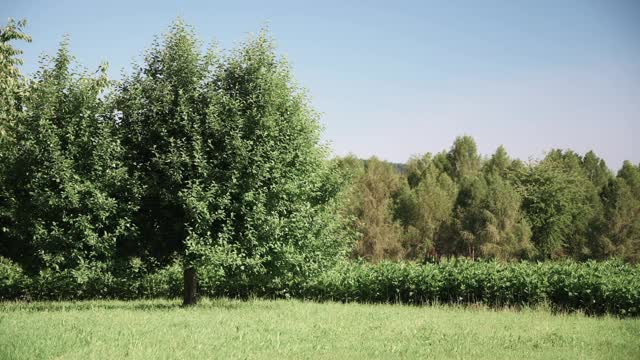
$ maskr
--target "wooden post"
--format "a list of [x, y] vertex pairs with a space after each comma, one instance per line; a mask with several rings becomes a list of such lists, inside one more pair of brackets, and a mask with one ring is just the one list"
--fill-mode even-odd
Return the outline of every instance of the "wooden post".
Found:
[[189, 266], [184, 269], [184, 295], [183, 306], [188, 306], [197, 304], [197, 284], [196, 271], [193, 266]]

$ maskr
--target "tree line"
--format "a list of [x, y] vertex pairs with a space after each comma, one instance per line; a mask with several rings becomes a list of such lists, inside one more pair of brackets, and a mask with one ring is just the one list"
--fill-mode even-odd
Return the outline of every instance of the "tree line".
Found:
[[27, 78], [20, 73], [21, 53], [12, 42], [31, 40], [24, 32], [25, 21], [9, 21], [0, 31], [0, 258], [8, 259], [29, 274], [94, 271], [116, 276], [123, 267], [162, 268], [179, 260], [184, 266], [185, 304], [195, 303], [197, 269], [207, 265], [241, 288], [270, 290], [293, 286], [328, 269], [349, 255], [376, 262], [386, 258], [425, 261], [452, 256], [506, 259], [600, 259], [614, 256], [637, 262], [640, 255], [640, 169], [627, 161], [615, 177], [592, 151], [582, 156], [569, 151], [553, 150], [541, 162], [526, 164], [510, 158], [502, 147], [490, 159], [481, 159], [471, 137], [459, 137], [449, 151], [412, 158], [400, 168], [377, 159], [329, 158], [328, 148], [321, 143], [318, 116], [305, 93], [295, 82], [287, 62], [277, 55], [272, 40], [264, 30], [230, 51], [203, 45], [190, 26], [179, 20], [153, 42], [140, 61], [121, 81], [108, 80], [106, 64], [91, 72], [75, 63], [66, 38], [55, 55], [42, 57], [39, 71]]
[[582, 156], [570, 150], [550, 150], [542, 160], [526, 163], [510, 157], [502, 145], [488, 159], [479, 156], [475, 141], [469, 136], [457, 137], [449, 151], [413, 157], [400, 167], [373, 157], [365, 161], [351, 155], [337, 160], [352, 180], [344, 213], [354, 219], [359, 236], [352, 255], [376, 262], [385, 259], [402, 259], [422, 261], [432, 261], [442, 257], [459, 256], [474, 258], [493, 258], [506, 260], [531, 259], [537, 260], [567, 258], [582, 260], [614, 257], [636, 262], [640, 259], [640, 166], [626, 160], [617, 174], [613, 174], [604, 161], [591, 150]]

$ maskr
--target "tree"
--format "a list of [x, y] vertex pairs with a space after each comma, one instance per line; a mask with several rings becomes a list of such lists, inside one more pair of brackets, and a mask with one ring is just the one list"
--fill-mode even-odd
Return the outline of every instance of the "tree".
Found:
[[276, 55], [273, 40], [263, 31], [230, 53], [224, 60], [215, 81], [206, 89], [210, 100], [203, 136], [205, 143], [205, 159], [211, 159], [210, 175], [201, 186], [217, 185], [215, 198], [219, 202], [208, 212], [221, 215], [210, 218], [211, 236], [199, 231], [190, 231], [187, 252], [187, 259], [208, 255], [210, 251], [227, 251], [243, 262], [241, 266], [226, 266], [225, 273], [228, 279], [250, 290], [281, 293], [298, 288], [306, 279], [325, 270], [345, 255], [352, 241], [337, 210], [341, 205], [338, 196], [344, 184], [332, 162], [327, 161], [328, 151], [320, 142], [320, 128], [317, 114], [310, 106], [308, 96], [295, 83], [288, 64]]
[[[138, 241], [124, 245], [123, 254], [145, 258], [153, 257], [161, 264], [171, 261], [176, 253], [184, 253], [189, 229], [189, 202], [192, 197], [199, 196], [211, 201], [215, 195], [215, 182], [204, 188], [202, 181], [210, 164], [203, 154], [204, 143], [202, 135], [210, 100], [205, 96], [207, 83], [213, 81], [209, 70], [214, 64], [213, 53], [200, 54], [199, 44], [192, 30], [181, 21], [176, 21], [162, 39], [156, 39], [144, 58], [144, 65], [137, 67], [132, 75], [124, 79], [114, 97], [114, 113], [119, 114], [119, 133], [126, 151], [126, 161], [129, 172], [142, 189], [135, 218], [135, 222], [140, 234]], [[195, 291], [196, 275], [192, 265], [185, 262], [185, 304], [195, 303]]]
[[[22, 52], [11, 44], [14, 40], [31, 41], [31, 38], [22, 31], [26, 24], [25, 20], [19, 21], [9, 19], [8, 23], [0, 29], [0, 233], [3, 238], [8, 236], [13, 220], [11, 201], [9, 194], [11, 186], [8, 182], [7, 177], [10, 172], [10, 164], [14, 161], [16, 145], [13, 130], [15, 124], [21, 120], [24, 114], [23, 101], [27, 86], [25, 81], [19, 70], [18, 66], [22, 64], [21, 56]], [[3, 243], [0, 247], [0, 253], [6, 256], [8, 245]]]
[[23, 28], [27, 25], [25, 20], [17, 21], [9, 19], [7, 24], [0, 29], [0, 144], [6, 140], [10, 126], [14, 124], [17, 118], [22, 111], [22, 106], [21, 101], [26, 89], [25, 81], [18, 68], [23, 62], [20, 56], [22, 51], [12, 46], [11, 42], [15, 40], [20, 40], [30, 42], [32, 38], [23, 32]]
[[622, 258], [632, 262], [638, 262], [640, 258], [640, 168], [633, 165], [629, 162], [625, 161], [616, 178], [610, 178], [607, 184], [600, 193], [604, 209], [604, 214], [599, 225], [597, 236], [594, 245], [594, 254], [599, 258], [604, 258], [614, 256]]
[[523, 198], [523, 209], [531, 226], [533, 234], [532, 238], [540, 255], [544, 258], [556, 258], [569, 255], [579, 258], [590, 257], [588, 230], [599, 210], [599, 203], [597, 193], [593, 185], [586, 176], [580, 164], [580, 158], [573, 152], [564, 153], [558, 149], [550, 152], [543, 161], [530, 167], [517, 176], [517, 187]]
[[483, 212], [483, 203], [487, 197], [488, 188], [484, 178], [477, 176], [466, 176], [460, 181], [458, 194], [455, 203], [451, 224], [450, 234], [451, 242], [448, 246], [447, 252], [456, 255], [462, 255], [474, 258], [480, 255], [481, 237], [480, 237], [484, 223]]
[[407, 165], [407, 179], [410, 186], [402, 191], [398, 197], [398, 207], [396, 211], [396, 216], [404, 226], [403, 245], [405, 252], [405, 258], [424, 261], [429, 257], [434, 257], [438, 255], [436, 242], [441, 233], [441, 227], [450, 219], [457, 192], [457, 188], [455, 184], [447, 174], [439, 169], [431, 160], [430, 153], [420, 158], [411, 158]]
[[226, 281], [234, 284], [238, 295], [269, 290], [287, 291], [338, 259], [348, 246], [340, 218], [331, 215], [336, 206], [341, 183], [334, 168], [326, 161], [326, 151], [320, 144], [317, 116], [309, 107], [307, 97], [294, 85], [288, 65], [276, 56], [272, 42], [264, 31], [224, 57], [216, 57], [213, 52], [199, 53], [199, 42], [190, 28], [179, 19], [161, 41], [157, 41], [147, 54], [144, 65], [121, 85], [116, 106], [122, 113], [120, 129], [128, 152], [128, 165], [145, 189], [137, 219], [146, 248], [163, 262], [178, 253], [184, 257], [185, 305], [195, 304], [196, 269], [206, 260], [210, 263], [218, 261]]
[[43, 64], [21, 99], [23, 113], [11, 127], [11, 137], [15, 143], [10, 159], [3, 161], [5, 194], [7, 201], [3, 201], [1, 212], [10, 220], [10, 225], [5, 233], [2, 252], [20, 263], [29, 271], [77, 269], [97, 263], [107, 263], [112, 260], [116, 246], [131, 230], [129, 192], [129, 182], [122, 161], [122, 149], [114, 135], [113, 124], [109, 122], [101, 96], [107, 87], [106, 66], [101, 67], [96, 77], [70, 67], [73, 62], [65, 39], [54, 58], [43, 58]]
[[418, 186], [425, 177], [430, 168], [436, 166], [433, 163], [431, 154], [427, 153], [422, 156], [415, 156], [410, 158], [406, 165], [405, 177], [406, 176], [408, 185], [412, 189]]
[[447, 171], [450, 177], [454, 179], [460, 179], [466, 176], [472, 176], [477, 174], [480, 169], [480, 157], [477, 152], [477, 146], [473, 138], [469, 136], [462, 136], [456, 138], [452, 147], [447, 154], [448, 165], [447, 166]]
[[587, 178], [591, 181], [599, 192], [609, 181], [613, 177], [604, 160], [598, 157], [593, 151], [589, 151], [583, 156], [581, 164], [586, 174]]
[[508, 155], [505, 148], [502, 145], [497, 148], [495, 152], [492, 156], [483, 166], [483, 170], [485, 173], [492, 174], [499, 176], [503, 178], [507, 178], [509, 171], [512, 165], [512, 161]]
[[602, 259], [613, 256], [620, 257], [632, 262], [636, 262], [640, 261], [640, 199], [634, 194], [626, 180], [622, 176], [609, 180], [609, 182], [602, 191], [601, 195], [605, 211], [597, 243], [594, 247], [594, 252], [597, 257]]
[[634, 166], [630, 161], [626, 160], [623, 164], [622, 168], [618, 171], [617, 177], [625, 181], [630, 190], [635, 198], [640, 198], [640, 163], [638, 166]]
[[480, 233], [480, 249], [483, 257], [503, 259], [523, 259], [530, 258], [535, 255], [536, 251], [531, 241], [531, 229], [521, 210], [522, 198], [508, 181], [497, 175], [490, 174], [485, 177], [487, 184], [487, 196], [482, 207], [483, 222]]
[[353, 255], [375, 262], [385, 259], [399, 259], [402, 255], [402, 249], [401, 245], [402, 229], [400, 225], [394, 218], [395, 206], [394, 201], [402, 185], [402, 179], [392, 165], [374, 157], [362, 162], [362, 167], [356, 171], [351, 189], [347, 199], [348, 212], [356, 218], [355, 227], [360, 236], [353, 251]]

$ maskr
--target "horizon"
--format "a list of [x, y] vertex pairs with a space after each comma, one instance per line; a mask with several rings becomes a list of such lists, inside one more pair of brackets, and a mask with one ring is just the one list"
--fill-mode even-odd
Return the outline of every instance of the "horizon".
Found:
[[411, 156], [448, 150], [457, 136], [468, 135], [474, 138], [483, 157], [489, 156], [502, 144], [511, 157], [523, 160], [539, 159], [552, 148], [570, 149], [582, 155], [591, 150], [604, 159], [611, 170], [617, 171], [625, 160], [640, 164], [640, 149], [634, 142], [640, 116], [640, 45], [634, 40], [640, 32], [640, 25], [634, 22], [640, 6], [631, 1], [538, 2], [520, 6], [505, 2], [456, 4], [436, 7], [432, 4], [408, 3], [370, 6], [327, 3], [310, 8], [294, 3], [240, 5], [199, 3], [179, 4], [160, 2], [131, 4], [117, 1], [101, 4], [68, 1], [42, 12], [46, 2], [28, 2], [0, 5], [4, 18], [28, 19], [26, 32], [33, 37], [33, 43], [17, 45], [25, 51], [23, 71], [27, 76], [36, 71], [40, 54], [54, 54], [64, 34], [69, 34], [71, 51], [80, 64], [92, 70], [102, 61], [108, 60], [110, 78], [117, 79], [121, 69], [130, 69], [131, 59], [138, 59], [156, 35], [163, 33], [174, 19], [182, 17], [205, 43], [215, 40], [226, 50], [267, 24], [276, 42], [278, 53], [290, 60], [297, 83], [309, 91], [313, 108], [322, 113], [323, 141], [329, 142], [334, 157], [351, 153], [361, 158], [375, 157], [394, 163], [405, 163]]

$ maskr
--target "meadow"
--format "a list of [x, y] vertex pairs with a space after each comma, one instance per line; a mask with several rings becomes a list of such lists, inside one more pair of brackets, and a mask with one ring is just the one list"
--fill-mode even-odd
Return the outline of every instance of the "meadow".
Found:
[[321, 303], [296, 300], [256, 300], [202, 299], [196, 307], [182, 308], [179, 300], [142, 300], [130, 301], [102, 300], [71, 302], [0, 302], [0, 359], [155, 359], [186, 358], [190, 359], [331, 358], [367, 359], [371, 358], [480, 359], [640, 359], [640, 318], [621, 319], [609, 316], [590, 317], [579, 313], [554, 313], [542, 307], [518, 309], [492, 309], [482, 306], [457, 306], [453, 305], [411, 306], [387, 304]]

